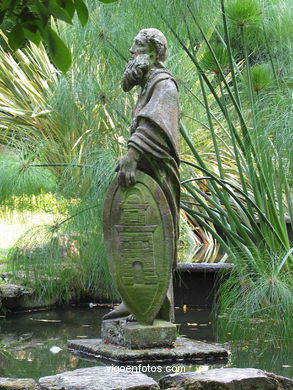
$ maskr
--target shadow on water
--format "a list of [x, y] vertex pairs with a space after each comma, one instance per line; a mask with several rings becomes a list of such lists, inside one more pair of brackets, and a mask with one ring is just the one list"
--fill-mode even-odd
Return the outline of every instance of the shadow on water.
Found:
[[[100, 338], [100, 330], [101, 318], [110, 309], [104, 308], [67, 308], [50, 311], [46, 311], [18, 314], [5, 318], [0, 318], [0, 376], [7, 377], [29, 377], [37, 379], [41, 377], [79, 368], [101, 365], [112, 365], [112, 363], [87, 360], [67, 352], [67, 339]], [[280, 349], [260, 348], [251, 349], [245, 346], [232, 346], [232, 359], [226, 366], [249, 367], [259, 368], [289, 377], [293, 376], [292, 352], [285, 352]], [[211, 316], [208, 309], [200, 309], [188, 310], [185, 314], [180, 308], [176, 312], [176, 322], [180, 324], [179, 333], [193, 339], [210, 342], [214, 342]], [[223, 367], [223, 364], [214, 366], [206, 365], [194, 366], [185, 366], [186, 371], [205, 370], [216, 367]], [[157, 379], [162, 375], [149, 373], [149, 375]]]

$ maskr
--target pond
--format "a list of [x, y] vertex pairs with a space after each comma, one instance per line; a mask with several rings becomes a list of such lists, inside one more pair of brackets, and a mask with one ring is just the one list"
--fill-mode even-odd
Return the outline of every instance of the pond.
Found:
[[[56, 310], [33, 312], [11, 315], [5, 318], [0, 318], [0, 377], [29, 377], [37, 379], [43, 376], [51, 375], [65, 371], [98, 365], [111, 365], [112, 363], [92, 361], [69, 353], [66, 344], [68, 339], [100, 338], [100, 331], [101, 317], [110, 309], [98, 307], [67, 307]], [[274, 349], [268, 345], [267, 348], [256, 348], [252, 350], [245, 346], [231, 346], [231, 359], [225, 366], [246, 367], [253, 367], [271, 371], [284, 376], [293, 377], [293, 352], [285, 352], [278, 348]], [[176, 322], [180, 324], [180, 334], [195, 339], [203, 341], [214, 342], [213, 329], [209, 310], [203, 309], [193, 309], [184, 313], [182, 309], [176, 309]], [[224, 366], [224, 364], [213, 366], [204, 365], [196, 366], [187, 366], [185, 370], [206, 370], [212, 368]]]

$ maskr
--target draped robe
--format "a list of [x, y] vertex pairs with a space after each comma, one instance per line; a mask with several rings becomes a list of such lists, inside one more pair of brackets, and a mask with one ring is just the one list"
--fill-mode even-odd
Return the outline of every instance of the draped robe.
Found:
[[[140, 156], [137, 168], [151, 176], [161, 187], [165, 195], [169, 205], [172, 216], [175, 232], [174, 248], [173, 270], [176, 266], [177, 248], [177, 241], [179, 233], [179, 208], [180, 192], [179, 169], [179, 151], [180, 147], [179, 138], [179, 113], [178, 90], [176, 82], [170, 73], [166, 69], [158, 68], [151, 73], [139, 97], [133, 112], [133, 119], [130, 131], [130, 137], [128, 141], [128, 147], [134, 148], [140, 152]], [[167, 315], [161, 313], [161, 317], [164, 317], [169, 320], [174, 320], [174, 314]], [[165, 312], [172, 312], [172, 298], [169, 297], [169, 305]], [[169, 295], [172, 294], [172, 281], [170, 281]]]

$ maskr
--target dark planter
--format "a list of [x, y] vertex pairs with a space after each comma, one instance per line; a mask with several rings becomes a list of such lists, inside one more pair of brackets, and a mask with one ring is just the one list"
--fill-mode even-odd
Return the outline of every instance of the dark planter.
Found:
[[182, 307], [186, 305], [189, 307], [203, 307], [207, 308], [212, 306], [218, 278], [221, 275], [228, 275], [233, 267], [233, 264], [225, 263], [179, 263], [174, 274], [173, 282], [174, 284], [174, 299], [175, 307]]

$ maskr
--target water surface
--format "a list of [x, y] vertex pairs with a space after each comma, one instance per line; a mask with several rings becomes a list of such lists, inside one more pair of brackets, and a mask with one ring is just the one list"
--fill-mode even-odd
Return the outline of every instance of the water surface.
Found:
[[[99, 365], [111, 365], [111, 362], [93, 361], [71, 354], [67, 350], [67, 339], [100, 338], [101, 317], [110, 310], [106, 308], [71, 307], [63, 309], [16, 314], [0, 319], [0, 377], [29, 377], [37, 379], [43, 376], [51, 375], [69, 370]], [[278, 348], [272, 348], [268, 345], [264, 348], [257, 348], [251, 349], [243, 345], [231, 347], [232, 354], [231, 359], [226, 365], [198, 365], [186, 366], [186, 370], [205, 370], [216, 367], [230, 366], [241, 367], [255, 367], [293, 378], [293, 352], [285, 352]], [[181, 324], [179, 333], [193, 339], [210, 342], [215, 342], [210, 312], [205, 309], [188, 310], [185, 314], [180, 308], [176, 312], [176, 322]], [[157, 380], [159, 375], [153, 375]]]

